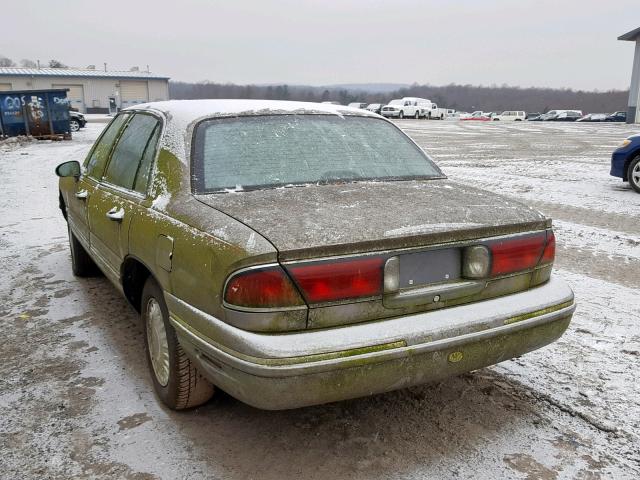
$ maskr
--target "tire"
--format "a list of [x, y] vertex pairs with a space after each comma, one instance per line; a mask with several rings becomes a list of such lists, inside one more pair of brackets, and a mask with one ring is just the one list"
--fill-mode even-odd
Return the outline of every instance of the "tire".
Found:
[[419, 113], [419, 111], [416, 111], [414, 115], [415, 120], [416, 119], [419, 119], [420, 118]]
[[148, 365], [156, 393], [165, 405], [174, 410], [180, 410], [196, 407], [208, 401], [214, 393], [214, 387], [201, 375], [188, 357], [179, 343], [175, 331], [169, 321], [168, 311], [161, 288], [153, 278], [149, 277], [146, 282], [142, 293], [141, 314], [144, 330], [145, 348]]
[[97, 266], [76, 237], [71, 230], [70, 226], [68, 224], [68, 231], [72, 265], [72, 271], [75, 276], [82, 277], [87, 277], [99, 275], [99, 270]]
[[638, 193], [640, 193], [640, 156], [636, 156], [631, 162], [629, 166], [627, 171], [627, 175], [628, 181], [631, 187]]
[[402, 111], [401, 110], [398, 116], [399, 119], [403, 119], [404, 117], [404, 112]]
[[72, 132], [76, 132], [80, 130], [80, 124], [77, 120], [73, 119], [71, 119], [69, 124], [71, 133]]

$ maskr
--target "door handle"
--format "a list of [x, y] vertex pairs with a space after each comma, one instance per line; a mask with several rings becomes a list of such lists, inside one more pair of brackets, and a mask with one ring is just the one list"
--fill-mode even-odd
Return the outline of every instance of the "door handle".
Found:
[[87, 190], [81, 190], [77, 192], [76, 191], [75, 196], [76, 198], [81, 200], [85, 200], [88, 198], [88, 194]]
[[122, 208], [113, 207], [113, 208], [106, 213], [106, 217], [113, 221], [115, 221], [119, 222], [123, 220], [125, 213], [124, 209]]

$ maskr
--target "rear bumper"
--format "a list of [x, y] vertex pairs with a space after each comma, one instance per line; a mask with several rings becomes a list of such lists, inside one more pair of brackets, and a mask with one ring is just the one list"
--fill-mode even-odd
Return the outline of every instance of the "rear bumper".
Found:
[[[246, 403], [263, 409], [286, 409], [359, 397], [439, 380], [454, 375], [497, 363], [547, 345], [562, 335], [569, 323], [575, 308], [572, 290], [561, 280], [553, 278], [547, 284], [524, 292], [486, 301], [409, 316], [330, 329], [278, 335], [253, 333], [237, 329], [194, 309], [167, 293], [167, 299], [172, 321], [181, 344], [203, 375], [216, 385]], [[192, 328], [189, 318], [194, 315], [199, 315], [196, 323], [209, 322], [215, 333], [208, 338]]]

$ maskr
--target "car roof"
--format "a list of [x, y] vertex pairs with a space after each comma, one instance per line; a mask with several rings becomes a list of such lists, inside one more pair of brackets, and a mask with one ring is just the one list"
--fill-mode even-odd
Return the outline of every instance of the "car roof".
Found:
[[151, 110], [160, 111], [170, 118], [179, 119], [181, 123], [188, 124], [194, 121], [208, 117], [280, 114], [331, 114], [338, 115], [379, 116], [375, 114], [347, 106], [321, 103], [267, 100], [206, 99], [201, 100], [173, 100], [157, 102], [151, 102], [130, 107], [125, 110]]

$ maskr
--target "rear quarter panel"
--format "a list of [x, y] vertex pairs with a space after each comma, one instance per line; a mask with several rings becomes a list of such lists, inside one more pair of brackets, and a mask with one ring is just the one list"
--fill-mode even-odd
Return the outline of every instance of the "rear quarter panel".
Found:
[[[147, 266], [164, 290], [195, 307], [224, 320], [221, 297], [224, 283], [229, 273], [250, 264], [275, 262], [277, 258], [276, 250], [264, 238], [234, 219], [198, 201], [191, 195], [187, 167], [167, 150], [160, 150], [153, 181], [151, 197], [141, 215], [136, 216], [131, 226], [129, 234], [129, 254]], [[172, 244], [173, 248], [170, 253], [167, 246]]]

